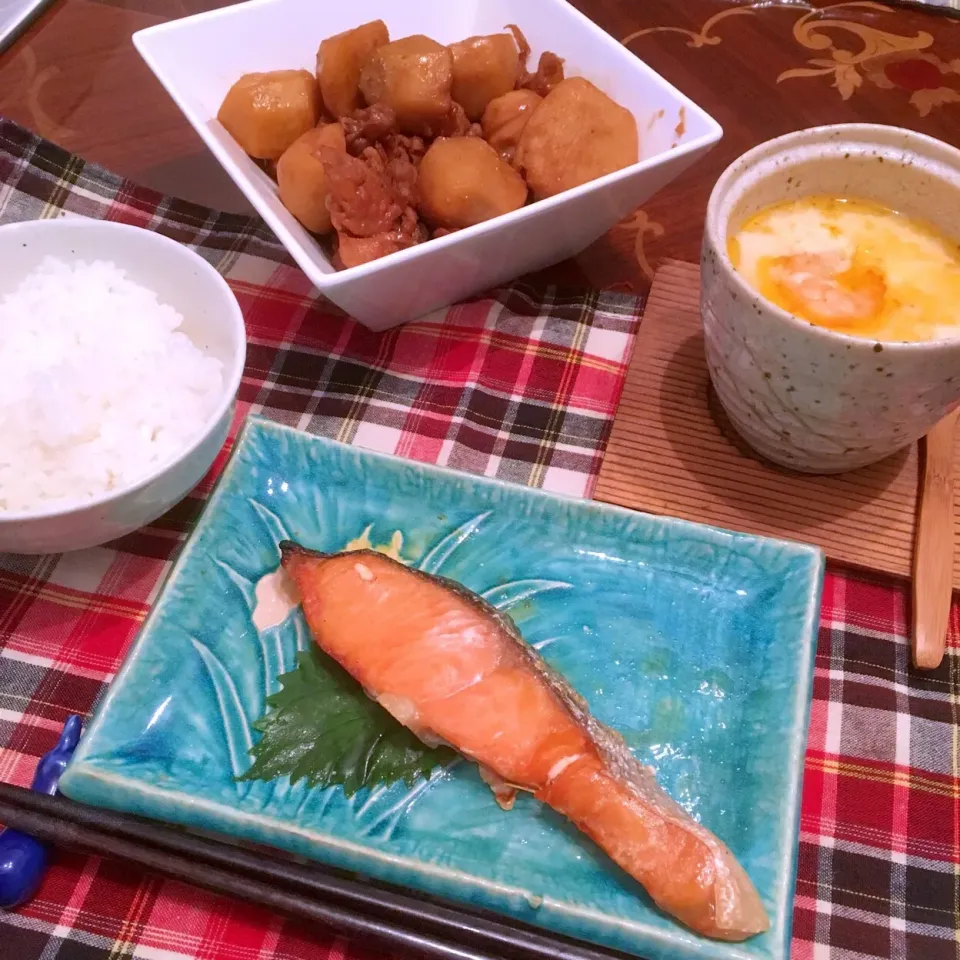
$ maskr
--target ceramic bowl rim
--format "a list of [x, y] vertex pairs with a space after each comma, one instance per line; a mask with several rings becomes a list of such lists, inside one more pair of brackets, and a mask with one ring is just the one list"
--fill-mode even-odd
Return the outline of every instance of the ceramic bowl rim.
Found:
[[[101, 230], [146, 236], [145, 242], [176, 249], [219, 289], [224, 298], [229, 325], [239, 332], [239, 346], [229, 364], [225, 364], [222, 392], [220, 399], [192, 440], [184, 447], [136, 481], [85, 500], [79, 500], [46, 508], [14, 511], [0, 510], [0, 526], [52, 519], [82, 513], [109, 505], [146, 488], [177, 465], [190, 457], [201, 447], [235, 403], [243, 373], [246, 355], [246, 333], [243, 315], [235, 295], [222, 275], [192, 248], [155, 231], [122, 222], [101, 220], [79, 216], [70, 218], [20, 221], [1, 226], [3, 232], [35, 231], [41, 233], [67, 229], [96, 231]], [[157, 295], [162, 300], [164, 291], [157, 290]]]
[[845, 133], [851, 143], [868, 143], [867, 136], [879, 134], [885, 137], [902, 136], [906, 142], [902, 151], [920, 158], [930, 158], [937, 152], [952, 161], [960, 176], [960, 150], [934, 137], [904, 128], [891, 125], [870, 123], [842, 123], [814, 126], [795, 131], [764, 141], [734, 159], [721, 174], [711, 191], [706, 212], [704, 234], [704, 248], [709, 242], [727, 283], [735, 288], [737, 294], [760, 311], [765, 311], [780, 323], [813, 337], [871, 351], [879, 344], [885, 352], [909, 354], [938, 353], [960, 348], [960, 333], [922, 341], [885, 340], [851, 335], [806, 321], [768, 300], [756, 291], [734, 267], [727, 250], [726, 223], [720, 224], [720, 206], [727, 191], [759, 161], [790, 156], [794, 147], [843, 142]]

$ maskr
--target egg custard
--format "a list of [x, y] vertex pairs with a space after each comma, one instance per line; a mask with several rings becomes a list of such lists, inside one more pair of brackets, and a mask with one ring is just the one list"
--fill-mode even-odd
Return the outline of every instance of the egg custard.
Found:
[[733, 265], [766, 300], [811, 323], [847, 334], [882, 341], [921, 341], [960, 336], [960, 247], [931, 226], [873, 202], [855, 199], [815, 196], [776, 204], [759, 211], [728, 239], [728, 252]]

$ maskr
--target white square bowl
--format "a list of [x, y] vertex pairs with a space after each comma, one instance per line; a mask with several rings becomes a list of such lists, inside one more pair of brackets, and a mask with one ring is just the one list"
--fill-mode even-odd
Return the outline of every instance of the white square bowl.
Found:
[[[350, 0], [252, 0], [143, 30], [133, 36], [136, 48], [221, 164], [320, 292], [369, 328], [382, 331], [479, 292], [577, 254], [686, 169], [722, 137], [720, 124], [564, 0]], [[641, 162], [592, 182], [492, 220], [360, 266], [337, 272], [324, 250], [280, 203], [275, 184], [240, 148], [215, 118], [226, 91], [243, 73], [288, 68], [314, 69], [317, 46], [323, 38], [378, 18], [385, 20], [393, 39], [422, 32], [443, 43], [502, 30], [507, 23], [518, 23], [532, 46], [531, 66], [545, 49], [564, 57], [567, 76], [584, 76], [636, 115], [641, 141]]]

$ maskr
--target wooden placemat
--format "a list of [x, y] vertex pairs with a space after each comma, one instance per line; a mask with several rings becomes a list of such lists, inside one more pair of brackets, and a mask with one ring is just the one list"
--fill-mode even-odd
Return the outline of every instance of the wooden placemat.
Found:
[[[910, 576], [918, 489], [918, 454], [916, 446], [879, 464], [840, 476], [814, 477], [785, 472], [756, 457], [730, 428], [712, 395], [704, 355], [699, 313], [699, 268], [681, 261], [667, 261], [656, 274], [594, 495], [599, 500], [752, 533], [768, 535], [817, 544], [834, 560], [902, 576]], [[954, 565], [954, 587], [960, 587], [960, 551]], [[955, 512], [955, 533], [960, 537], [960, 512]]]

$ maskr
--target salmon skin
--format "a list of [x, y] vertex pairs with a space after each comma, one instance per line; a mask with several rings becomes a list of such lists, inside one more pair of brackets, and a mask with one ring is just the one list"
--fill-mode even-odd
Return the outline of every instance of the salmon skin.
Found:
[[647, 890], [659, 907], [703, 935], [725, 940], [743, 940], [768, 928], [769, 920], [749, 877], [725, 845], [691, 817], [659, 787], [651, 771], [635, 759], [622, 737], [593, 718], [584, 699], [524, 641], [511, 619], [456, 582], [417, 571], [372, 550], [320, 555], [286, 540], [280, 544], [283, 568], [297, 585], [307, 623], [319, 647], [340, 663], [380, 705], [429, 745], [446, 743], [477, 764], [502, 806], [510, 807], [515, 791], [524, 789], [569, 819]]

